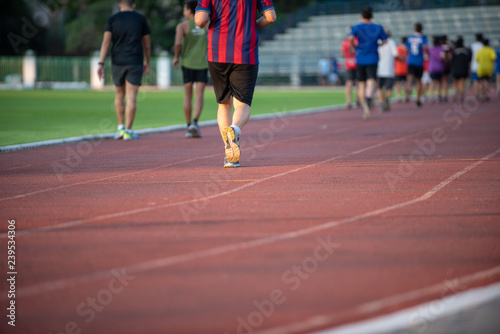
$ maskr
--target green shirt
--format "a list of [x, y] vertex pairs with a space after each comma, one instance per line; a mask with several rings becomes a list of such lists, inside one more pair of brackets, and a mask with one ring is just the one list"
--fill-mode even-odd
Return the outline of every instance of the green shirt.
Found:
[[207, 54], [208, 43], [207, 36], [208, 33], [206, 28], [203, 29], [198, 27], [195, 23], [193, 19], [188, 20], [190, 28], [188, 33], [183, 37], [182, 44], [182, 66], [186, 68], [198, 70], [199, 69], [208, 69]]

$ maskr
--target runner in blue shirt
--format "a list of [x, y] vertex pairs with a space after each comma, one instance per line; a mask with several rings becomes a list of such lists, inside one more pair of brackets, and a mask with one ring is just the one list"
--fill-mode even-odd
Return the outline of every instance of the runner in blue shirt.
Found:
[[427, 52], [427, 40], [426, 36], [422, 35], [423, 27], [421, 23], [415, 23], [415, 33], [407, 38], [406, 45], [409, 51], [408, 64], [408, 71], [406, 87], [406, 100], [408, 101], [410, 96], [414, 77], [416, 81], [417, 95], [417, 101], [416, 103], [419, 108], [422, 105], [421, 98], [423, 91], [423, 86], [421, 80], [423, 74], [424, 60], [425, 53]]
[[[376, 85], [376, 79], [378, 60], [378, 51], [379, 39], [385, 44], [387, 37], [382, 26], [371, 22], [373, 15], [373, 9], [369, 6], [365, 6], [361, 13], [362, 22], [352, 27], [351, 33], [349, 37], [352, 47], [356, 49], [356, 55], [357, 67], [356, 72], [358, 83], [358, 97], [363, 110], [363, 119], [368, 119], [371, 114], [371, 104], [373, 95]], [[354, 42], [357, 37], [358, 43], [356, 47]]]
[[[497, 55], [496, 62], [496, 83], [497, 93], [500, 97], [500, 43], [499, 44], [495, 49], [496, 57]], [[498, 41], [500, 42], [500, 40]]]

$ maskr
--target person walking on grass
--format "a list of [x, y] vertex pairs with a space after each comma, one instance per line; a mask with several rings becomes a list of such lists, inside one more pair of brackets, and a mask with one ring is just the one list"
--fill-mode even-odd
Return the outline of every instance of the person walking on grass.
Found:
[[[202, 29], [209, 23], [208, 46], [208, 65], [218, 105], [217, 119], [220, 132], [224, 143], [225, 151], [224, 168], [240, 167], [240, 150], [239, 139], [242, 130], [249, 120], [251, 106], [257, 78], [259, 61], [258, 54], [258, 36], [257, 29], [266, 27], [276, 20], [276, 14], [272, 0], [199, 0], [195, 15], [195, 23]], [[257, 9], [263, 16], [256, 19]]]
[[[198, 27], [194, 21], [194, 16], [197, 4], [197, 0], [190, 0], [185, 3], [183, 11], [185, 21], [177, 25], [176, 32], [174, 49], [175, 53], [173, 63], [174, 68], [179, 68], [179, 57], [182, 56], [182, 69], [185, 93], [183, 106], [185, 117], [187, 124], [186, 138], [198, 138], [202, 136], [198, 125], [198, 121], [202, 111], [204, 103], [204, 92], [208, 78], [207, 45], [207, 29]], [[193, 95], [193, 85], [195, 89], [194, 119], [192, 119], [193, 109], [192, 103]]]
[[132, 129], [133, 123], [136, 113], [137, 97], [143, 74], [148, 74], [150, 70], [150, 57], [151, 53], [150, 30], [146, 18], [135, 11], [135, 0], [120, 0], [119, 5], [120, 12], [110, 17], [106, 23], [105, 30], [100, 52], [100, 57], [98, 69], [98, 75], [101, 80], [105, 77], [104, 63], [110, 44], [111, 48], [112, 75], [115, 88], [115, 109], [118, 121], [118, 129], [113, 138], [127, 140], [140, 138]]
[[494, 72], [494, 65], [496, 58], [496, 54], [493, 48], [489, 47], [489, 40], [484, 38], [483, 43], [483, 48], [478, 51], [477, 54], [476, 59], [478, 63], [478, 68], [477, 73], [479, 84], [479, 101], [487, 101], [491, 98], [489, 97], [490, 89], [490, 82]]
[[387, 29], [386, 33], [387, 37], [387, 42], [378, 48], [379, 59], [377, 72], [378, 82], [378, 88], [377, 97], [381, 107], [381, 112], [386, 112], [390, 110], [390, 104], [389, 100], [392, 94], [392, 89], [394, 85], [395, 77], [395, 59], [397, 58], [398, 54], [396, 43], [391, 38], [391, 33]]
[[464, 47], [464, 43], [463, 38], [459, 37], [455, 43], [455, 47], [453, 51], [452, 60], [451, 62], [453, 79], [455, 93], [454, 102], [459, 102], [463, 103], [465, 100], [465, 81], [469, 74], [470, 63], [472, 58], [471, 52], [468, 48]]
[[413, 81], [416, 80], [417, 99], [416, 104], [419, 108], [422, 104], [421, 98], [424, 92], [424, 88], [422, 82], [422, 78], [424, 70], [424, 54], [427, 50], [427, 38], [422, 33], [424, 28], [420, 22], [415, 24], [414, 34], [407, 37], [406, 44], [409, 51], [408, 64], [408, 72], [406, 86], [406, 102], [408, 102], [411, 96]]
[[[372, 98], [376, 85], [377, 66], [379, 58], [378, 53], [379, 40], [383, 44], [387, 41], [387, 36], [383, 28], [379, 25], [372, 22], [373, 15], [373, 11], [370, 6], [366, 6], [362, 10], [361, 14], [362, 22], [354, 26], [349, 37], [352, 47], [356, 49], [357, 70], [356, 71], [358, 83], [358, 97], [363, 110], [362, 119], [367, 120], [371, 115]], [[355, 38], [359, 39], [357, 47], [355, 45]]]

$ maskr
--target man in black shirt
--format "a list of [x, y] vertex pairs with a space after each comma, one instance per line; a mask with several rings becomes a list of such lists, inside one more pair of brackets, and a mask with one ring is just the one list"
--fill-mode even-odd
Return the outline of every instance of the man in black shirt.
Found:
[[[126, 140], [135, 139], [139, 139], [139, 136], [133, 132], [132, 126], [136, 110], [136, 103], [139, 86], [141, 85], [142, 75], [150, 72], [150, 57], [151, 53], [150, 36], [150, 30], [145, 17], [134, 11], [135, 7], [135, 0], [120, 0], [119, 6], [120, 12], [110, 17], [106, 24], [105, 31], [101, 48], [98, 72], [100, 79], [104, 78], [104, 63], [108, 49], [111, 44], [112, 75], [115, 87], [115, 108], [118, 121], [118, 131], [113, 138]], [[125, 109], [125, 96], [127, 100], [127, 104]], [[126, 115], [126, 125], [123, 123]]]

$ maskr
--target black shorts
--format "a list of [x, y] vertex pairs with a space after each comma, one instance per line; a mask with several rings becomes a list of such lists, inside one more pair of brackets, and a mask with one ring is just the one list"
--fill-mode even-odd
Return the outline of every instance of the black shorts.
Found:
[[250, 65], [209, 62], [209, 69], [217, 101], [219, 104], [224, 102], [232, 96], [236, 98], [239, 101], [251, 106], [257, 79], [259, 65]]
[[143, 72], [144, 68], [143, 65], [118, 65], [112, 64], [112, 73], [113, 81], [115, 86], [122, 86], [125, 84], [125, 80], [129, 82], [130, 84], [139, 86], [141, 84]]
[[390, 90], [393, 88], [395, 79], [393, 78], [383, 77], [379, 77], [378, 80], [378, 85], [380, 89], [384, 88], [388, 90]]
[[456, 79], [466, 79], [468, 76], [468, 74], [462, 73], [453, 73], [453, 78]]
[[409, 65], [408, 68], [408, 74], [413, 76], [419, 79], [421, 79], [423, 75], [423, 67], [411, 65]]
[[356, 69], [357, 79], [360, 82], [364, 82], [368, 80], [366, 79], [376, 79], [377, 69], [377, 64], [371, 65], [360, 65], [358, 64]]
[[356, 69], [347, 69], [346, 72], [346, 81], [355, 81], [356, 79]]
[[202, 82], [206, 83], [208, 80], [208, 69], [192, 69], [184, 67], [182, 67], [183, 79], [184, 84], [192, 82]]
[[401, 82], [407, 81], [406, 80], [406, 75], [397, 75], [396, 77], [396, 81]]
[[431, 73], [430, 76], [432, 80], [438, 81], [442, 80], [443, 76], [443, 73]]

